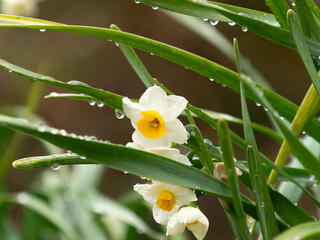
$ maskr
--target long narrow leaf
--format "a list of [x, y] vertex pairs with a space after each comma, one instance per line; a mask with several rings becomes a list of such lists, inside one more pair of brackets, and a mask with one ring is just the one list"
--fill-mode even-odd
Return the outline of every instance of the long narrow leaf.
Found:
[[265, 2], [271, 10], [277, 20], [283, 28], [288, 29], [287, 19], [286, 18], [286, 14], [287, 12], [290, 8], [286, 0], [266, 0]]
[[246, 103], [246, 98], [244, 90], [244, 86], [243, 82], [241, 78], [241, 63], [239, 57], [239, 52], [238, 45], [236, 39], [234, 40], [235, 52], [237, 67], [239, 72], [240, 84], [240, 89], [242, 114], [244, 125], [243, 124], [245, 138], [248, 145], [247, 152], [247, 157], [251, 182], [253, 187], [255, 202], [256, 204], [261, 231], [264, 239], [270, 239], [276, 235], [279, 231], [276, 219], [274, 213], [274, 209], [270, 197], [266, 180], [263, 173], [261, 161], [259, 158], [259, 154], [254, 135], [251, 125], [249, 114]]
[[298, 239], [303, 239], [307, 240], [308, 239], [310, 240], [315, 239], [313, 240], [318, 239], [320, 238], [320, 222], [309, 222], [311, 223], [306, 223], [293, 227], [274, 238], [274, 240], [279, 240]]
[[239, 219], [238, 224], [236, 223], [244, 239], [252, 239], [250, 234], [245, 220], [245, 216], [241, 200], [241, 196], [239, 187], [238, 180], [235, 169], [234, 158], [229, 134], [229, 130], [227, 124], [225, 120], [220, 120], [218, 124], [218, 136], [221, 149], [223, 155], [223, 159], [225, 171], [228, 181], [228, 183], [232, 197], [234, 207], [237, 215]]

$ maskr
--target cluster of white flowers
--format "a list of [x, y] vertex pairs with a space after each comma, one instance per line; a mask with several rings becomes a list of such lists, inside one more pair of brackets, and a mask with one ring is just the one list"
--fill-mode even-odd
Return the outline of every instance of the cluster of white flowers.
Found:
[[[181, 154], [179, 150], [171, 147], [173, 143], [182, 144], [186, 142], [188, 137], [188, 133], [182, 123], [177, 118], [185, 108], [187, 104], [187, 100], [183, 97], [171, 95], [169, 97], [158, 85], [147, 89], [140, 99], [138, 103], [132, 101], [126, 97], [122, 99], [124, 114], [131, 120], [131, 123], [135, 130], [132, 136], [133, 142], [128, 143], [127, 146], [133, 148], [150, 152], [190, 166], [191, 164], [187, 157]], [[155, 181], [149, 184], [135, 184], [134, 190], [141, 194], [145, 200], [153, 204], [153, 216], [156, 222], [160, 224], [167, 224], [167, 235], [174, 235], [181, 234], [186, 227], [191, 231], [198, 240], [202, 240], [206, 235], [209, 225], [209, 221], [201, 211], [196, 207], [191, 207], [190, 203], [198, 200], [194, 191], [186, 188]]]
[[37, 15], [38, 11], [38, 4], [39, 0], [0, 0], [1, 4], [0, 9], [1, 7], [1, 13], [12, 15], [19, 15], [32, 17]]

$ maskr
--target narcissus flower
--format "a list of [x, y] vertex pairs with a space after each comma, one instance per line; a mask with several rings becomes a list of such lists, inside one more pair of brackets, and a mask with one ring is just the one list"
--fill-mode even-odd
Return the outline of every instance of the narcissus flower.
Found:
[[179, 207], [185, 205], [189, 205], [190, 202], [197, 201], [197, 197], [193, 191], [189, 189], [181, 187], [160, 182], [153, 181], [153, 184], [138, 184], [134, 185], [134, 190], [138, 192], [147, 201], [153, 204], [153, 216], [156, 222], [160, 224], [166, 224], [170, 218], [174, 213], [178, 211]]
[[188, 134], [182, 123], [177, 118], [187, 105], [187, 100], [180, 96], [170, 95], [169, 97], [158, 85], [147, 89], [140, 98], [138, 103], [133, 102], [127, 97], [123, 98], [123, 109], [126, 116], [131, 119], [132, 126], [136, 129], [132, 137], [134, 142], [147, 148], [156, 147], [170, 147], [174, 141], [174, 143], [182, 144], [186, 142]]
[[[225, 173], [224, 163], [222, 162], [218, 162], [214, 164], [215, 168], [214, 169], [214, 177], [220, 180], [225, 179], [227, 179], [227, 177]], [[238, 168], [235, 168], [236, 174], [237, 176], [241, 176], [242, 175], [242, 171]]]
[[38, 12], [38, 1], [36, 0], [2, 0], [1, 3], [1, 12], [6, 14], [15, 15], [31, 16], [35, 16]]
[[184, 164], [190, 166], [192, 165], [189, 160], [185, 155], [180, 154], [180, 151], [177, 149], [173, 148], [157, 147], [149, 148], [145, 148], [144, 146], [131, 142], [130, 142], [125, 146], [129, 147], [145, 151], [149, 152], [165, 157], [176, 161]]
[[167, 225], [167, 235], [176, 235], [180, 234], [184, 231], [186, 226], [190, 231], [191, 231], [198, 240], [202, 240], [205, 236], [207, 232], [209, 226], [209, 222], [205, 215], [197, 208], [191, 207], [183, 207], [176, 213], [171, 217]]

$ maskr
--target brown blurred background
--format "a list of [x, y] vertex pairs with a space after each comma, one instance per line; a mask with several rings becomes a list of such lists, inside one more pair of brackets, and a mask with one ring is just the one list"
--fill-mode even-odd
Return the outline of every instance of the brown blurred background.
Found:
[[[7, 29], [0, 29], [0, 57], [7, 61], [30, 70], [46, 74], [62, 81], [78, 80], [103, 89], [133, 98], [139, 98], [145, 88], [120, 51], [113, 42], [86, 36], [59, 32], [47, 31], [43, 33], [37, 30]], [[149, 6], [134, 3], [134, 1], [72, 0], [45, 0], [40, 5], [39, 18], [70, 24], [109, 27], [111, 23], [118, 25], [122, 30], [144, 36], [173, 45], [205, 57], [233, 70], [236, 66], [208, 43], [170, 18], [161, 11], [155, 11]], [[300, 59], [295, 51], [275, 44], [249, 32], [244, 33], [239, 26], [232, 27], [225, 23], [220, 23], [215, 27], [221, 30], [231, 41], [234, 37], [238, 38], [241, 53], [251, 60], [252, 64], [265, 76], [276, 92], [297, 104], [300, 103], [311, 82]], [[130, 141], [133, 130], [128, 119], [118, 120], [114, 115], [114, 111], [107, 107], [99, 108], [80, 101], [63, 99], [42, 99], [39, 106], [38, 114], [55, 127], [79, 134], [94, 135], [101, 139], [109, 140], [114, 143], [125, 144]], [[136, 51], [151, 74], [177, 95], [182, 95], [196, 106], [241, 117], [240, 98], [238, 94], [193, 72], [175, 64], [144, 52]], [[0, 71], [0, 107], [15, 104], [24, 104], [31, 82], [23, 77]], [[207, 239], [232, 239], [232, 233], [222, 209], [214, 197], [203, 197], [200, 201], [200, 207], [208, 217], [211, 225]], [[116, 197], [131, 189], [133, 184], [137, 181], [137, 177], [110, 170], [106, 174], [102, 189], [107, 194]], [[11, 168], [4, 183], [10, 191], [25, 190], [39, 172], [35, 170], [27, 172]], [[46, 154], [37, 140], [27, 138], [17, 158]], [[259, 149], [273, 160], [280, 146], [267, 137], [257, 134], [257, 138]], [[263, 0], [229, 1], [224, 2], [263, 11], [270, 12]], [[249, 109], [253, 121], [269, 125], [264, 111], [249, 100]], [[217, 143], [216, 132], [208, 128], [199, 121], [199, 125], [205, 137]], [[46, 85], [43, 92], [43, 97], [53, 91], [64, 92], [65, 90]], [[235, 147], [237, 159], [244, 159], [244, 152]], [[233, 130], [242, 136], [241, 126], [232, 126]], [[118, 184], [108, 184], [115, 176]]]

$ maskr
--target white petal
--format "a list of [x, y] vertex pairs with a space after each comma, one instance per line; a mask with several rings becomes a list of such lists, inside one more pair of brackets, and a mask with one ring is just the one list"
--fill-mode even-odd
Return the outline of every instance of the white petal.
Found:
[[173, 142], [180, 144], [186, 143], [188, 138], [188, 133], [180, 120], [176, 119], [172, 121], [167, 123], [166, 121], [165, 125], [166, 123], [167, 132], [163, 137], [167, 135], [168, 135], [167, 137]]
[[192, 165], [189, 160], [185, 155], [180, 154], [180, 152], [178, 149], [172, 148], [167, 148], [159, 147], [157, 148], [148, 148], [147, 151], [149, 151], [155, 154], [171, 159], [181, 163], [184, 164], [191, 166]]
[[178, 117], [185, 108], [187, 105], [188, 101], [183, 97], [174, 95], [171, 95], [166, 97], [167, 103], [166, 110], [162, 117], [166, 120], [164, 121], [171, 121]]
[[189, 202], [197, 201], [197, 198], [195, 192], [187, 188], [180, 187], [178, 189], [177, 188], [175, 193], [176, 199], [176, 205], [180, 206], [185, 205], [187, 205], [191, 203]]
[[[207, 232], [209, 226], [209, 222], [205, 215], [197, 208], [190, 207], [186, 207], [181, 209], [180, 209], [177, 215], [178, 219], [178, 221], [186, 225], [189, 230], [191, 231], [198, 240], [202, 240], [205, 236]], [[192, 225], [187, 225], [196, 222], [197, 221], [200, 223]]]
[[125, 97], [122, 100], [122, 105], [124, 113], [131, 121], [132, 126], [135, 128], [136, 128], [137, 122], [142, 118], [141, 111], [143, 111], [143, 110], [142, 106], [138, 103], [132, 102], [129, 98]]
[[162, 112], [166, 109], [167, 103], [166, 105], [166, 100], [167, 96], [164, 90], [157, 86], [152, 86], [154, 87], [149, 87], [140, 98], [139, 100], [139, 104], [144, 108], [147, 110], [155, 110], [162, 114]]
[[157, 194], [154, 193], [154, 191], [152, 191], [152, 184], [137, 184], [133, 187], [136, 192], [137, 192], [141, 195], [142, 195], [145, 200], [153, 204], [154, 204], [159, 193]]
[[142, 145], [132, 142], [130, 142], [126, 144], [126, 147], [128, 147], [141, 150], [146, 150]]
[[179, 222], [177, 217], [177, 213], [175, 213], [169, 220], [169, 221], [167, 225], [167, 230], [166, 235], [177, 235], [183, 233], [184, 229], [185, 231], [185, 226], [184, 224]]
[[159, 208], [157, 204], [154, 204], [153, 207], [153, 216], [156, 222], [160, 224], [167, 224], [172, 215], [177, 212], [178, 208], [178, 207], [175, 206], [170, 212], [166, 211], [163, 210]]
[[172, 142], [166, 137], [164, 137], [168, 134], [166, 134], [160, 138], [156, 139], [150, 139], [143, 136], [140, 131], [136, 130], [133, 134], [132, 136], [132, 140], [136, 143], [143, 146], [144, 148], [161, 147], [167, 147], [167, 148], [171, 147]]

